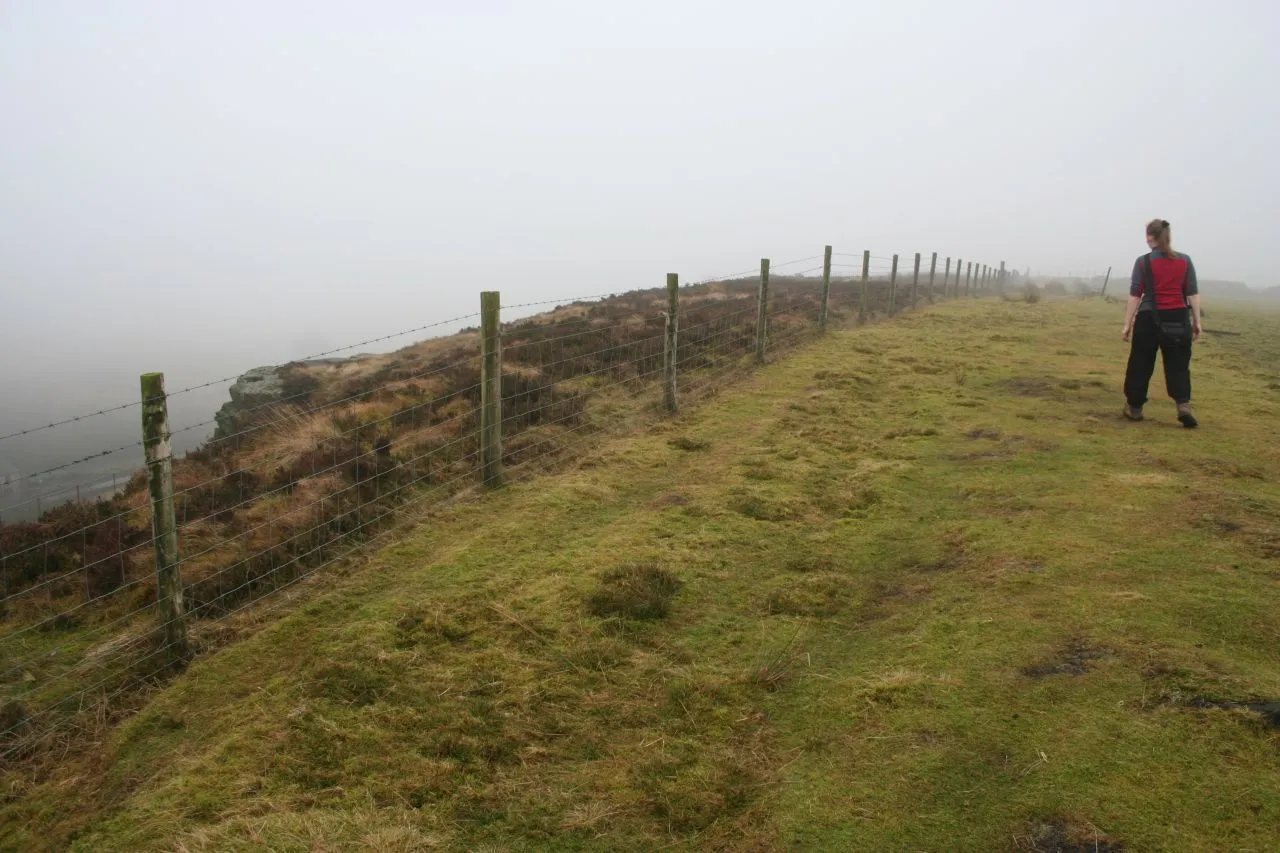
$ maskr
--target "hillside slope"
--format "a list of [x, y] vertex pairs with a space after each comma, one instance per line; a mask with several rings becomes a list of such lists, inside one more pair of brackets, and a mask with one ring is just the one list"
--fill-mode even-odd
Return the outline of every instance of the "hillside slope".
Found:
[[646, 433], [607, 441], [572, 471], [531, 480], [475, 503], [435, 510], [408, 537], [376, 554], [367, 570], [311, 587], [305, 604], [252, 637], [197, 662], [91, 756], [38, 787], [9, 793], [0, 838], [3, 849], [107, 851], [570, 850], [1271, 850], [1280, 820], [1280, 607], [1280, 318], [1215, 310], [1193, 366], [1203, 429], [1183, 431], [1163, 404], [1138, 426], [1117, 418], [1123, 358], [1118, 307], [1096, 300], [1027, 304], [951, 302], [868, 329], [836, 333], [761, 371], [707, 407]]

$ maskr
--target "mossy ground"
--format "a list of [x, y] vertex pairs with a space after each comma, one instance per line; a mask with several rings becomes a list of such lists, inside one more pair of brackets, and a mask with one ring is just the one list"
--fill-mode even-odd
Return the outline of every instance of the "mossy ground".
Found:
[[1144, 424], [1121, 421], [1119, 308], [1096, 299], [1006, 303], [986, 300], [945, 304], [803, 347], [695, 411], [640, 435], [604, 441], [570, 472], [544, 476], [433, 515], [359, 571], [318, 584], [286, 618], [196, 663], [93, 751], [38, 785], [6, 792], [0, 848], [95, 851], [738, 850], [1273, 850], [1280, 819], [1280, 733], [1263, 713], [1229, 705], [1280, 699], [1280, 317], [1213, 309], [1193, 365], [1201, 430], [1179, 429], [1170, 404], [1153, 403]]

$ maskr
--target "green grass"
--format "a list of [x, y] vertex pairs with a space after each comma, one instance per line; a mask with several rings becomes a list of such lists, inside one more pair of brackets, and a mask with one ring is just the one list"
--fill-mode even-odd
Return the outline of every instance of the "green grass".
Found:
[[1193, 363], [1201, 430], [1178, 429], [1170, 403], [1153, 403], [1143, 425], [1120, 420], [1120, 308], [1097, 300], [951, 303], [807, 346], [696, 411], [641, 435], [604, 442], [573, 471], [532, 480], [478, 502], [437, 512], [358, 572], [321, 580], [286, 617], [194, 665], [93, 751], [30, 786], [9, 785], [0, 821], [3, 849], [96, 851], [739, 850], [1272, 850], [1280, 817], [1280, 733], [1262, 714], [1226, 704], [1280, 699], [1280, 317], [1212, 309], [1208, 334]]

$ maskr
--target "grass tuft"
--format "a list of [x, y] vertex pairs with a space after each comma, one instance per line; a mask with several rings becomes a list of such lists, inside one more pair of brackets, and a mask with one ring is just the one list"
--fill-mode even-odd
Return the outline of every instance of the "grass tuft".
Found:
[[624, 565], [603, 574], [597, 588], [587, 600], [587, 609], [593, 615], [601, 617], [621, 617], [643, 621], [663, 619], [668, 616], [671, 603], [681, 584], [674, 575], [652, 563], [644, 562]]

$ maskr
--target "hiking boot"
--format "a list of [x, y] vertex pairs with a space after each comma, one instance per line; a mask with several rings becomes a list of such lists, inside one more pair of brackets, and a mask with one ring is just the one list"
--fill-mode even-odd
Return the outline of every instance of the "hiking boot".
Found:
[[1140, 421], [1145, 420], [1141, 406], [1137, 406], [1137, 407], [1126, 404], [1123, 410], [1124, 417], [1131, 421]]
[[1191, 403], [1177, 403], [1177, 418], [1184, 427], [1190, 429], [1198, 427], [1198, 422], [1191, 410]]

